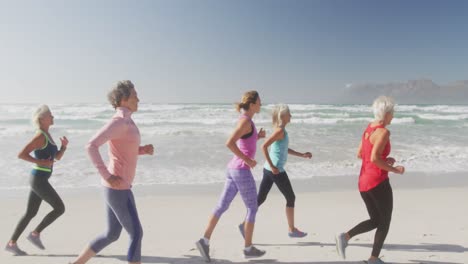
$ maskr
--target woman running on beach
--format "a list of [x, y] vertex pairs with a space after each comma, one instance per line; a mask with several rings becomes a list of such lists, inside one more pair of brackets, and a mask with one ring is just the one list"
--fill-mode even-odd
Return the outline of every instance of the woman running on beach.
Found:
[[249, 91], [244, 94], [241, 102], [236, 105], [237, 111], [241, 113], [237, 126], [232, 134], [227, 141], [226, 145], [234, 154], [234, 156], [227, 166], [226, 183], [218, 204], [210, 218], [204, 236], [195, 243], [201, 254], [207, 262], [211, 261], [209, 254], [209, 240], [221, 216], [228, 208], [238, 191], [247, 208], [247, 214], [245, 220], [245, 234], [243, 255], [247, 258], [259, 257], [264, 255], [265, 251], [258, 249], [252, 245], [252, 239], [256, 213], [258, 208], [257, 201], [257, 191], [255, 181], [250, 169], [256, 166], [255, 156], [257, 139], [265, 137], [265, 133], [261, 128], [258, 134], [256, 128], [252, 119], [254, 115], [260, 111], [261, 105], [261, 101], [259, 95], [256, 91]]
[[[291, 122], [291, 115], [288, 105], [280, 104], [275, 107], [272, 114], [272, 121], [274, 130], [270, 137], [266, 139], [266, 140], [262, 146], [263, 153], [266, 159], [263, 171], [263, 178], [259, 189], [257, 201], [259, 207], [265, 200], [274, 182], [286, 199], [286, 213], [289, 229], [288, 236], [294, 238], [306, 237], [307, 233], [301, 231], [294, 226], [294, 217], [295, 195], [289, 179], [284, 167], [286, 163], [288, 154], [304, 158], [311, 158], [312, 156], [311, 152], [300, 153], [289, 148], [289, 137], [285, 127]], [[243, 231], [242, 224], [238, 227]]]
[[367, 263], [372, 264], [381, 264], [385, 262], [378, 258], [389, 229], [391, 220], [393, 205], [393, 198], [392, 189], [389, 181], [388, 172], [403, 174], [406, 169], [402, 166], [393, 166], [396, 160], [389, 156], [391, 148], [390, 141], [390, 132], [386, 127], [390, 124], [393, 118], [395, 104], [392, 98], [384, 96], [380, 96], [373, 103], [373, 109], [375, 120], [369, 124], [363, 134], [357, 155], [362, 160], [362, 164], [359, 179], [359, 190], [362, 198], [366, 206], [370, 219], [360, 223], [346, 233], [341, 233], [336, 236], [336, 245], [338, 253], [343, 259], [346, 257], [345, 252], [349, 240], [355, 236], [372, 230], [377, 228], [374, 239], [373, 249], [370, 257]]
[[[141, 263], [141, 247], [143, 232], [137, 211], [134, 197], [131, 189], [135, 174], [138, 156], [145, 154], [152, 155], [154, 150], [152, 145], [140, 146], [140, 132], [130, 116], [138, 110], [138, 104], [139, 100], [134, 85], [131, 81], [119, 81], [107, 97], [116, 111], [112, 119], [87, 143], [87, 148], [90, 159], [100, 174], [105, 196], [107, 211], [107, 231], [90, 243], [76, 260], [74, 264], [82, 264], [86, 262], [107, 246], [118, 239], [123, 227], [129, 235], [130, 243], [127, 255], [127, 263]], [[105, 165], [98, 149], [107, 142], [109, 146], [109, 166]]]
[[[48, 214], [44, 218], [38, 226], [29, 234], [27, 238], [32, 244], [41, 249], [45, 249], [40, 238], [40, 233], [60, 216], [65, 212], [65, 206], [61, 198], [49, 182], [53, 169], [54, 160], [60, 160], [63, 156], [68, 144], [68, 139], [65, 137], [60, 138], [61, 144], [60, 151], [57, 147], [49, 132], [50, 126], [54, 124], [54, 118], [48, 106], [42, 105], [34, 113], [32, 120], [38, 131], [31, 141], [23, 149], [19, 154], [18, 158], [35, 164], [31, 172], [30, 181], [31, 190], [30, 190], [26, 212], [19, 222], [12, 236], [5, 249], [15, 255], [26, 255], [27, 253], [21, 250], [17, 244], [17, 240], [34, 216], [35, 217], [43, 200], [52, 206], [53, 210]], [[34, 158], [29, 154], [34, 151]]]

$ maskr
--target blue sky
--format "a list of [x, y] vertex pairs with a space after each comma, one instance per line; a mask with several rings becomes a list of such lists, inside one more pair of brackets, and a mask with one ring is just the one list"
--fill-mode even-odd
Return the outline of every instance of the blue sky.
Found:
[[134, 82], [143, 102], [175, 103], [180, 102], [235, 102], [245, 90], [259, 90], [264, 101], [315, 103], [329, 101], [349, 83], [405, 81], [412, 79], [429, 78], [440, 84], [467, 79], [468, 59], [468, 16], [468, 1], [281, 1], [270, 0], [260, 1], [174, 1], [0, 1], [0, 58], [1, 102], [16, 103], [105, 102], [106, 93], [116, 80], [129, 79]]

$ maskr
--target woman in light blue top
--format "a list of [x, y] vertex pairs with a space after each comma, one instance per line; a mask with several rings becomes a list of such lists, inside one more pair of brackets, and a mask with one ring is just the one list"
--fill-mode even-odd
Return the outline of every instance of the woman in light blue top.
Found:
[[272, 134], [265, 142], [262, 146], [263, 153], [266, 159], [263, 172], [263, 178], [261, 182], [257, 199], [258, 205], [259, 206], [264, 202], [274, 182], [275, 183], [286, 199], [286, 214], [289, 228], [288, 237], [304, 237], [308, 234], [301, 231], [294, 226], [294, 215], [295, 195], [289, 179], [284, 167], [286, 163], [288, 154], [309, 159], [313, 156], [310, 152], [300, 153], [289, 148], [289, 137], [286, 128], [287, 124], [290, 123], [291, 117], [290, 111], [288, 106], [284, 104], [280, 104], [275, 107], [272, 116], [274, 130]]

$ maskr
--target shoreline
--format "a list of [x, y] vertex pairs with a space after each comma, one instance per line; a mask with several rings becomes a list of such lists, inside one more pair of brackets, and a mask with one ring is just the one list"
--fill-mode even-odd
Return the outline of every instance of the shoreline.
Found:
[[[415, 189], [413, 190], [461, 187], [468, 187], [468, 173], [461, 172], [436, 174], [418, 173], [410, 173], [402, 175], [390, 174], [390, 182], [393, 189]], [[135, 185], [131, 188], [135, 194], [139, 196], [180, 195], [217, 195], [223, 190], [224, 182], [219, 183], [197, 184], [161, 184]], [[307, 193], [343, 191], [357, 191], [358, 176], [324, 176], [307, 179], [290, 179], [296, 193]], [[94, 186], [72, 187], [53, 187], [62, 195], [72, 196], [91, 195], [94, 193], [100, 193], [100, 185]], [[0, 197], [9, 197], [14, 198], [19, 197], [23, 197], [29, 193], [29, 187], [23, 187], [18, 189], [0, 189]], [[256, 181], [258, 189], [260, 181]], [[99, 182], [98, 176], [95, 182]]]

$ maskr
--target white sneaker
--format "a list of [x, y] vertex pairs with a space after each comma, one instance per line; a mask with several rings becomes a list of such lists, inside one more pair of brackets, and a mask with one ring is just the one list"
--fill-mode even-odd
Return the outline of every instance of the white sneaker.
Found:
[[336, 246], [337, 253], [344, 259], [346, 259], [346, 255], [345, 252], [346, 248], [348, 245], [348, 240], [347, 242], [345, 233], [340, 233], [335, 236]]

